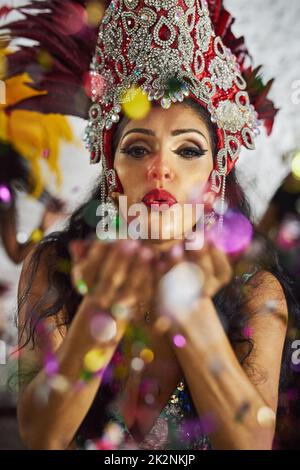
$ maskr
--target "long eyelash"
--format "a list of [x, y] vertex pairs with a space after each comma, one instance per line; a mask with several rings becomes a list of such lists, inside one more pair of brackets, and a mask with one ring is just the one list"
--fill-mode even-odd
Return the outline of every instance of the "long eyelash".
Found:
[[181, 155], [180, 150], [174, 150], [174, 154], [175, 153], [180, 157], [186, 159], [195, 159], [200, 157], [201, 156], [205, 155], [208, 151], [208, 150], [197, 148], [189, 147], [187, 147], [184, 149], [181, 150], [192, 150], [199, 153], [196, 155], [185, 157]]
[[120, 153], [124, 153], [124, 154], [132, 156], [134, 158], [142, 158], [139, 156], [134, 156], [132, 153], [133, 149], [136, 148], [144, 148], [142, 147], [131, 147], [133, 148], [127, 147], [125, 147], [120, 149]]

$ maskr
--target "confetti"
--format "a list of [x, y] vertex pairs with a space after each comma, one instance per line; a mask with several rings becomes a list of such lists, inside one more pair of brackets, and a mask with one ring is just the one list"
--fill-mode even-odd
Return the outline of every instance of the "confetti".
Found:
[[0, 185], [0, 203], [7, 204], [11, 202], [12, 196], [10, 189], [5, 185]]
[[68, 391], [70, 388], [70, 384], [68, 380], [63, 376], [58, 374], [50, 378], [48, 382], [49, 382], [49, 384], [50, 388], [60, 393], [64, 393]]
[[253, 235], [253, 228], [249, 220], [242, 214], [236, 211], [229, 210], [224, 217], [223, 228], [221, 232], [219, 230], [218, 223], [212, 226], [208, 234], [209, 240], [220, 250], [227, 254], [233, 254], [240, 253], [248, 248], [251, 242]]
[[59, 367], [58, 361], [55, 356], [51, 353], [49, 353], [46, 355], [44, 368], [47, 375], [50, 376], [57, 374]]
[[185, 347], [186, 343], [186, 339], [182, 335], [178, 334], [173, 337], [173, 342], [176, 347], [181, 348]]
[[295, 154], [293, 159], [292, 162], [292, 173], [295, 179], [300, 180], [300, 150], [298, 150]]
[[40, 229], [36, 229], [31, 233], [30, 240], [35, 243], [36, 243], [40, 242], [43, 238], [44, 236], [44, 232]]
[[99, 1], [89, 1], [87, 4], [86, 8], [87, 18], [87, 23], [92, 27], [94, 27], [98, 25], [103, 17], [105, 12], [104, 3], [99, 3]]
[[124, 433], [122, 428], [118, 423], [110, 422], [105, 426], [104, 431], [103, 439], [111, 443], [113, 446], [117, 446], [121, 444], [123, 440]]
[[164, 275], [160, 282], [159, 287], [160, 295], [162, 306], [162, 311], [169, 315], [172, 315], [178, 317], [186, 314], [190, 311], [194, 304], [201, 296], [203, 281], [203, 275], [202, 271], [197, 264], [190, 262], [182, 262], [173, 267], [168, 273]]
[[85, 368], [87, 372], [91, 372], [93, 373], [98, 371], [102, 369], [106, 362], [106, 354], [104, 350], [99, 348], [90, 350], [86, 355], [85, 355], [83, 363]]
[[80, 280], [76, 280], [75, 283], [76, 288], [79, 294], [84, 295], [86, 295], [87, 294], [89, 290], [87, 285], [83, 279], [78, 279]]
[[260, 426], [266, 428], [271, 427], [275, 424], [276, 416], [274, 412], [270, 407], [266, 406], [263, 406], [258, 409], [257, 414], [257, 420]]
[[144, 362], [148, 364], [152, 362], [154, 359], [154, 354], [152, 350], [147, 348], [144, 348], [140, 353], [140, 357]]
[[112, 305], [111, 310], [112, 315], [117, 319], [123, 320], [121, 319], [126, 319], [130, 316], [131, 312], [131, 309], [127, 306], [123, 304], [119, 303], [116, 303]]
[[131, 363], [131, 367], [134, 371], [139, 372], [143, 370], [145, 364], [143, 360], [141, 358], [135, 357], [137, 358], [132, 359]]
[[24, 232], [18, 232], [17, 235], [17, 239], [18, 243], [24, 244], [25, 243], [28, 241], [28, 234], [27, 234]]
[[252, 327], [248, 326], [247, 326], [243, 328], [242, 332], [244, 337], [247, 338], [251, 338], [253, 334], [254, 330]]
[[249, 411], [251, 407], [251, 405], [249, 401], [244, 401], [240, 406], [237, 411], [235, 416], [235, 420], [240, 422], [243, 420], [245, 416]]
[[115, 320], [111, 316], [105, 312], [97, 312], [97, 314], [94, 314], [90, 322], [90, 327], [91, 335], [99, 342], [103, 343], [111, 341], [116, 336], [117, 332], [117, 324]]
[[155, 402], [155, 397], [151, 394], [149, 393], [145, 395], [144, 400], [147, 405], [153, 405]]
[[146, 93], [145, 93], [139, 88], [133, 85], [130, 89], [125, 92], [122, 98], [122, 107], [123, 111], [127, 117], [133, 120], [137, 120], [145, 118], [149, 112], [151, 108], [151, 104], [147, 97]]

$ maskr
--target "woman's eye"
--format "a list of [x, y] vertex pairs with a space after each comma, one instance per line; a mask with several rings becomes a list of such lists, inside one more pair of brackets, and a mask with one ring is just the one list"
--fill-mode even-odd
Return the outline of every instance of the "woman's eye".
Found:
[[124, 153], [131, 156], [135, 158], [143, 157], [148, 151], [146, 148], [139, 146], [133, 146], [133, 147], [121, 149], [121, 153]]
[[203, 149], [194, 147], [185, 147], [175, 151], [175, 153], [183, 157], [184, 158], [198, 158], [204, 155], [208, 151]]

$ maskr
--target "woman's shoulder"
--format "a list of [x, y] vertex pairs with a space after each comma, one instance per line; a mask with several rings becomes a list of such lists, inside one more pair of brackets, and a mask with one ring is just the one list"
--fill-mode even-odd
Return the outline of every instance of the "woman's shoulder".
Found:
[[[30, 274], [42, 281], [48, 273], [49, 273], [50, 269], [54, 269], [60, 261], [60, 256], [59, 252], [61, 247], [61, 242], [60, 237], [50, 235], [52, 236], [48, 236], [35, 245], [34, 247], [28, 254], [24, 260], [21, 273], [21, 276], [27, 278]], [[67, 251], [67, 246], [65, 248]]]
[[247, 272], [242, 274], [241, 278], [243, 283], [243, 304], [247, 306], [247, 310], [251, 313], [264, 312], [272, 312], [280, 316], [286, 324], [288, 317], [288, 312], [287, 301], [283, 286], [282, 284], [275, 274], [268, 270], [257, 267]]

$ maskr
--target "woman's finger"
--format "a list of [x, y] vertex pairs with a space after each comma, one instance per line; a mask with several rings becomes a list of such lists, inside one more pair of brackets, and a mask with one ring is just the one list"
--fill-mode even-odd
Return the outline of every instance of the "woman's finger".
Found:
[[116, 299], [116, 303], [123, 303], [127, 304], [129, 308], [134, 308], [138, 304], [140, 297], [141, 279], [145, 280], [146, 272], [146, 267], [149, 262], [146, 258], [146, 261], [143, 254], [143, 248], [137, 252], [130, 269], [128, 277], [126, 281], [118, 293]]
[[224, 252], [218, 249], [214, 245], [210, 245], [210, 252], [211, 258], [214, 268], [215, 277], [220, 281], [221, 287], [229, 283], [232, 277], [232, 269], [230, 264], [228, 258]]
[[76, 286], [78, 282], [84, 282], [90, 292], [93, 289], [98, 276], [99, 268], [103, 262], [106, 255], [108, 254], [106, 245], [102, 243], [97, 240], [93, 242], [89, 249], [86, 251], [85, 255], [82, 255], [79, 262], [75, 263], [72, 270], [72, 277]]
[[107, 306], [106, 308], [113, 303], [114, 298], [115, 298], [120, 287], [121, 287], [128, 277], [130, 272], [130, 268], [133, 262], [133, 259], [138, 248], [138, 244], [124, 242], [118, 245], [112, 253], [107, 261], [106, 265], [102, 267], [103, 271], [99, 276], [97, 282], [97, 288], [95, 293], [100, 297], [102, 297], [103, 304]]

